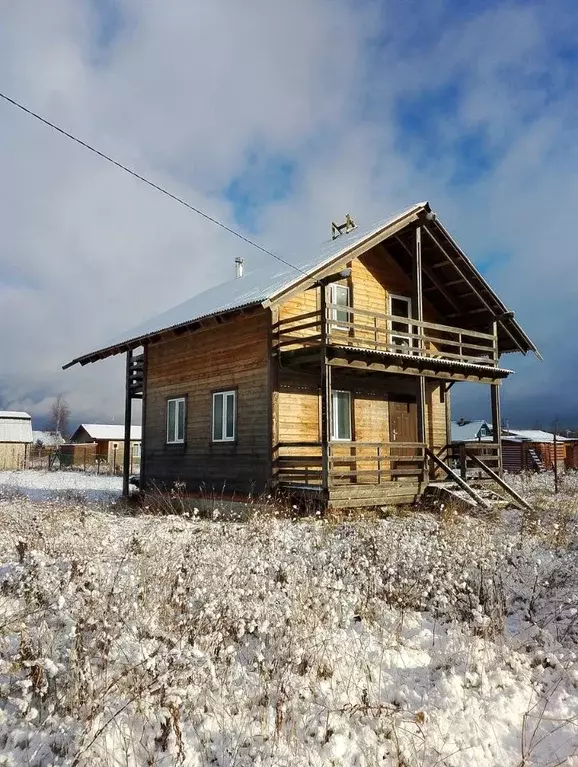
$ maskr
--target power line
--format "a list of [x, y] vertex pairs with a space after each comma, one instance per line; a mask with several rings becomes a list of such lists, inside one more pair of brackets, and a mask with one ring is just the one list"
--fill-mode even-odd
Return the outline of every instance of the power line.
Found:
[[0, 97], [7, 102], [59, 133], [100, 157], [123, 171], [175, 201], [212, 223], [257, 249], [307, 277], [306, 272], [235, 230], [152, 181], [125, 165], [55, 124], [1, 92]]

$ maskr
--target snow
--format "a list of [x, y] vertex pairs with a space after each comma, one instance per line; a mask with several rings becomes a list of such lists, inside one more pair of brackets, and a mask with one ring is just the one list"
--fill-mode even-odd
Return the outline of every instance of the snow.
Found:
[[526, 514], [510, 511], [470, 517], [442, 507], [435, 513], [394, 511], [387, 517], [305, 519], [258, 512], [246, 523], [201, 520], [192, 508], [190, 517], [154, 515], [154, 503], [139, 516], [86, 501], [34, 501], [18, 495], [0, 500], [0, 752], [0, 764], [17, 766], [150, 765], [298, 767], [400, 767], [501, 767], [578, 765], [578, 612], [577, 477], [563, 477], [561, 495], [553, 499], [551, 475], [514, 479], [531, 497], [537, 511]]
[[111, 501], [118, 498], [122, 490], [122, 477], [101, 475], [76, 471], [45, 471], [25, 470], [23, 471], [0, 471], [0, 498], [6, 497], [20, 496], [39, 501], [54, 499], [61, 499], [70, 500], [71, 496], [92, 501]]

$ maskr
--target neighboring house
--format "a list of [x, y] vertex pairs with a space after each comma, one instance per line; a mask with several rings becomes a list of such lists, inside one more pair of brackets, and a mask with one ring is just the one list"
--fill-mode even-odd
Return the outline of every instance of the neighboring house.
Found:
[[483, 420], [466, 421], [462, 419], [459, 421], [451, 421], [451, 442], [456, 443], [462, 443], [488, 441], [492, 441], [492, 426]]
[[491, 393], [492, 425], [499, 446], [500, 418], [499, 384], [512, 372], [501, 364], [506, 352], [538, 352], [510, 312], [424, 202], [374, 226], [345, 231], [316, 250], [302, 246], [288, 266], [273, 259], [241, 277], [204, 292], [120, 337], [117, 341], [67, 363], [82, 365], [127, 351], [128, 414], [131, 397], [143, 397], [143, 447], [140, 484], [169, 486], [181, 481], [189, 491], [255, 493], [276, 490], [304, 494], [331, 506], [358, 506], [412, 501], [420, 495], [442, 462], [436, 454], [450, 442], [450, 389], [455, 380], [487, 385]]
[[0, 411], [0, 470], [24, 469], [27, 463], [29, 448], [32, 442], [32, 432], [31, 417], [28, 413], [13, 411]]
[[[95, 444], [95, 457], [97, 461], [105, 461], [116, 468], [122, 466], [124, 453], [124, 426], [112, 424], [80, 424], [69, 441], [75, 444]], [[141, 426], [131, 426], [130, 432], [131, 448], [131, 463], [133, 467], [140, 464], [141, 452]]]
[[502, 443], [503, 459], [505, 469], [512, 472], [527, 470], [532, 471], [550, 470], [555, 466], [555, 456], [559, 469], [576, 467], [574, 446], [576, 442], [575, 439], [556, 436], [556, 449], [554, 453], [554, 434], [541, 430], [526, 430], [508, 429], [503, 431]]
[[55, 448], [65, 443], [65, 440], [60, 433], [56, 433], [49, 431], [42, 431], [32, 430], [32, 440], [34, 445], [40, 446], [49, 449]]

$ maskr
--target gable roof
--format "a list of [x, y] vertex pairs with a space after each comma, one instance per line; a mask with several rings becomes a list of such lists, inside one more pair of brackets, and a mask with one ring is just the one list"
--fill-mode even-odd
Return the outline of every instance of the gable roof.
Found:
[[484, 420], [475, 420], [465, 423], [461, 423], [454, 421], [451, 422], [451, 442], [469, 442], [478, 441], [480, 430], [485, 426], [490, 436], [493, 428]]
[[[124, 424], [81, 424], [76, 430], [70, 439], [73, 442], [78, 432], [82, 429], [94, 440], [113, 441], [122, 441], [124, 438]], [[130, 434], [131, 441], [140, 441], [142, 432], [141, 426], [135, 425], [131, 425]]]
[[[408, 249], [400, 235], [419, 219], [430, 213], [427, 230], [444, 257], [443, 268], [459, 274], [478, 297], [484, 311], [492, 317], [498, 317], [503, 330], [500, 348], [504, 351], [539, 352], [492, 289], [432, 213], [428, 202], [420, 202], [395, 215], [365, 228], [357, 227], [346, 234], [325, 242], [314, 252], [300, 253], [286, 264], [272, 259], [266, 264], [246, 273], [242, 278], [231, 280], [202, 292], [179, 305], [155, 316], [121, 335], [96, 351], [77, 357], [65, 365], [64, 369], [78, 363], [82, 365], [140, 346], [153, 336], [190, 325], [203, 319], [250, 307], [267, 306], [280, 301], [291, 293], [304, 289], [342, 264], [360, 255], [389, 238], [388, 250], [398, 261], [408, 257], [403, 251]], [[432, 281], [431, 287], [447, 300], [447, 292], [435, 277], [426, 275], [424, 279]], [[421, 247], [425, 256], [433, 244], [429, 241]], [[442, 284], [445, 276], [440, 272]]]
[[31, 417], [28, 413], [16, 411], [0, 411], [0, 442], [21, 443], [32, 443], [32, 434]]

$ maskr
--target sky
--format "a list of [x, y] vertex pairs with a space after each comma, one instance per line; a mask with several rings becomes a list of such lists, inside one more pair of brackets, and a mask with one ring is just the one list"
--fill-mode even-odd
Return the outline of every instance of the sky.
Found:
[[[50, 3], [0, 0], [0, 90], [286, 258], [303, 244], [326, 240], [331, 222], [349, 212], [364, 225], [426, 199], [537, 344], [545, 360], [508, 354], [506, 365], [517, 372], [504, 386], [504, 417], [513, 426], [578, 425], [578, 396], [576, 392], [578, 275], [574, 224], [578, 202], [578, 6], [573, 0], [481, 2], [470, 0], [292, 0], [203, 1], [199, 0], [54, 0]], [[60, 366], [196, 293], [233, 276], [235, 255], [242, 255], [251, 269], [266, 257], [7, 104], [0, 101], [0, 408], [26, 409], [41, 423], [54, 396], [62, 392], [71, 406], [71, 421], [122, 421], [124, 368], [120, 358], [62, 372]], [[475, 418], [490, 415], [487, 386], [455, 386], [454, 415]]]

